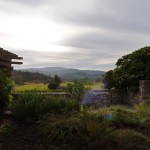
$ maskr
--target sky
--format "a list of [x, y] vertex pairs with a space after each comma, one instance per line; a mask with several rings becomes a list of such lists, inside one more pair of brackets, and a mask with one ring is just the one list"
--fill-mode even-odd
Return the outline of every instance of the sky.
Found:
[[14, 65], [15, 69], [42, 67], [62, 67], [82, 69], [99, 70], [107, 71], [115, 68], [115, 64], [119, 58], [134, 51], [146, 46], [149, 46], [150, 40], [150, 8], [149, 10], [150, 0], [0, 0], [0, 47], [15, 53], [21, 57], [23, 57], [23, 65]]

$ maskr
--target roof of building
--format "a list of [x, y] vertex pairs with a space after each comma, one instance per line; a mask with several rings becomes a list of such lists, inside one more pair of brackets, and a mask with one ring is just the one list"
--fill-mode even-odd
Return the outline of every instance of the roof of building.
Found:
[[15, 62], [11, 60], [13, 59], [22, 60], [23, 58], [18, 56], [18, 55], [15, 54], [3, 49], [4, 48], [0, 48], [0, 66], [9, 67], [12, 65], [10, 64], [22, 64], [22, 62]]

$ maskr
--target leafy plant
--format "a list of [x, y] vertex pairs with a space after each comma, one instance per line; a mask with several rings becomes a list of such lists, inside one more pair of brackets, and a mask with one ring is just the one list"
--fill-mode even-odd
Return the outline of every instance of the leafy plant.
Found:
[[9, 102], [11, 91], [11, 90], [13, 86], [13, 84], [10, 78], [7, 77], [5, 73], [1, 70], [0, 71], [0, 111], [3, 111], [7, 106]]
[[46, 137], [47, 140], [53, 142], [57, 144], [61, 142], [64, 143], [70, 143], [72, 138], [75, 136], [79, 135], [83, 128], [83, 125], [80, 119], [77, 117], [73, 115], [68, 116], [66, 115], [54, 115], [48, 114], [44, 116], [38, 121], [38, 127], [40, 132], [43, 137]]
[[110, 122], [108, 123], [115, 127], [138, 127], [140, 124], [140, 119], [139, 115], [133, 112], [133, 111], [126, 108], [122, 106], [117, 105], [119, 106], [104, 107], [99, 109], [97, 113], [92, 115], [94, 115], [97, 118], [102, 122]]
[[120, 108], [116, 109], [116, 110], [112, 112], [112, 123], [117, 127], [138, 127], [140, 122], [138, 116], [139, 115], [137, 115], [133, 112], [126, 109], [121, 109]]
[[112, 137], [112, 141], [117, 149], [133, 150], [149, 150], [150, 144], [150, 139], [142, 134], [137, 132], [133, 130], [125, 129], [120, 129], [118, 130], [117, 130], [111, 133], [110, 136]]
[[14, 115], [18, 118], [25, 121], [26, 122], [31, 122], [36, 121], [39, 117], [39, 116], [43, 115], [47, 113], [62, 114], [64, 114], [69, 113], [69, 112], [78, 110], [78, 103], [76, 100], [68, 98], [60, 97], [52, 97], [46, 94], [46, 93], [35, 91], [27, 91], [19, 95], [18, 99], [13, 103], [11, 109]]
[[79, 101], [80, 101], [83, 96], [83, 95], [90, 89], [85, 87], [85, 83], [84, 82], [79, 80], [75, 80], [72, 85], [71, 83], [67, 84], [67, 88], [71, 95], [73, 97]]
[[150, 117], [145, 117], [147, 118], [142, 118], [140, 122], [140, 126], [150, 132]]

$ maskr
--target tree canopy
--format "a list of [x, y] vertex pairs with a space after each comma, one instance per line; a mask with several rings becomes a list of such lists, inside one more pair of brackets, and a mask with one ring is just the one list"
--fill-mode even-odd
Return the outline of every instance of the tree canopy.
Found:
[[145, 47], [135, 51], [130, 54], [123, 56], [116, 62], [116, 66], [118, 66], [113, 70], [107, 71], [104, 77], [104, 83], [106, 83], [106, 88], [127, 89], [136, 89], [138, 86], [139, 80], [150, 80], [150, 47]]

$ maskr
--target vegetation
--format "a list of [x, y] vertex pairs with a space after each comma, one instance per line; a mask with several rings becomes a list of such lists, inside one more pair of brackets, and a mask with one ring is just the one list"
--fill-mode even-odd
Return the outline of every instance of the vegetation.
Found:
[[34, 73], [26, 71], [25, 72], [19, 71], [14, 70], [13, 73], [13, 79], [15, 83], [19, 85], [20, 84], [24, 84], [25, 82], [38, 83], [49, 83], [47, 82], [51, 80], [51, 76], [49, 76], [36, 72], [38, 73]]
[[[78, 80], [69, 83], [65, 83], [72, 97], [49, 96], [46, 92], [38, 90], [38, 91], [35, 90], [23, 92], [12, 102], [10, 107], [12, 112], [12, 116], [1, 116], [0, 129], [0, 149], [4, 150], [7, 149], [20, 149], [24, 150], [28, 149], [47, 150], [95, 150], [99, 149], [114, 150], [114, 149], [121, 150], [149, 150], [150, 144], [150, 98], [148, 97], [132, 108], [125, 106], [112, 106], [100, 108], [96, 110], [80, 104], [80, 100], [89, 88], [89, 84], [92, 84], [86, 78], [83, 80]], [[117, 61], [117, 68], [111, 71], [107, 72], [104, 78], [107, 88], [118, 88], [127, 89], [137, 87], [137, 79], [149, 79], [149, 62], [147, 62], [149, 54], [149, 47], [146, 47], [123, 57]], [[6, 97], [1, 99], [0, 100], [7, 100], [9, 97], [11, 86], [8, 78], [6, 78], [1, 72], [0, 82], [2, 89], [6, 95]], [[55, 83], [60, 86], [61, 80], [56, 74], [48, 83]], [[146, 66], [143, 71], [143, 62]], [[133, 62], [133, 66], [129, 65]], [[137, 71], [136, 75], [133, 73]], [[44, 88], [48, 86], [45, 84]], [[141, 70], [137, 69], [141, 68]]]
[[116, 64], [117, 66], [118, 67], [113, 70], [108, 71], [104, 77], [104, 81], [106, 86], [106, 88], [127, 89], [137, 89], [139, 85], [139, 80], [150, 80], [150, 60], [149, 62], [150, 56], [150, 47], [144, 47], [130, 54], [126, 55], [119, 59], [118, 60]]
[[49, 81], [48, 88], [51, 89], [56, 89], [60, 86], [61, 80], [61, 78], [59, 76], [55, 75], [54, 78], [53, 78]]
[[18, 98], [18, 100], [13, 103], [11, 107], [11, 109], [14, 115], [21, 120], [25, 121], [26, 122], [32, 122], [36, 120], [42, 115], [47, 114], [45, 113], [60, 114], [65, 114], [72, 111], [78, 110], [78, 104], [76, 100], [63, 98], [64, 97], [52, 97], [48, 95], [45, 93], [41, 93], [37, 91], [29, 91], [22, 93]]
[[13, 79], [17, 84], [21, 84], [25, 82], [35, 82], [33, 83], [41, 82], [45, 83], [46, 82], [50, 81], [52, 75], [53, 76], [56, 74], [62, 78], [63, 80], [70, 81], [70, 82], [76, 79], [83, 79], [87, 77], [88, 78], [91, 80], [95, 80], [103, 78], [102, 77], [102, 75], [106, 72], [100, 71], [82, 70], [65, 68], [53, 67], [48, 67], [46, 68], [36, 68], [18, 71], [19, 70], [14, 70], [13, 73]]
[[[44, 150], [63, 149], [74, 150], [76, 149], [81, 150], [83, 149], [96, 150], [100, 148], [110, 150], [116, 149], [121, 150], [129, 150], [133, 149], [138, 150], [148, 150], [150, 145], [150, 122], [149, 111], [143, 112], [145, 106], [146, 110], [148, 102], [138, 104], [132, 109], [127, 108], [122, 106], [113, 106], [101, 108], [97, 110], [92, 110], [87, 107], [83, 107], [81, 112], [77, 101], [71, 98], [53, 97], [48, 96], [46, 93], [34, 91], [29, 91], [19, 96], [19, 97], [12, 105], [12, 111], [14, 116], [18, 119], [24, 122], [33, 124], [27, 126], [23, 130], [16, 126], [14, 129], [13, 124], [3, 123], [2, 125], [0, 122], [0, 138], [2, 135], [4, 139], [9, 137], [10, 140], [14, 139], [14, 134], [11, 134], [12, 132], [20, 136], [20, 132], [22, 132], [23, 139], [27, 138], [32, 139], [34, 135], [36, 139], [31, 146], [29, 145], [30, 148], [24, 148], [29, 149], [33, 147], [38, 150]], [[2, 149], [8, 147], [4, 149], [8, 149], [9, 144], [1, 144]], [[17, 140], [17, 144], [26, 140]], [[20, 145], [20, 148], [24, 150], [23, 146]], [[21, 124], [21, 126], [25, 126], [25, 124]], [[41, 143], [38, 143], [39, 139]], [[142, 107], [142, 109], [138, 109]]]
[[22, 85], [15, 85], [14, 90], [14, 92], [23, 92], [33, 90], [43, 91], [47, 91], [48, 89], [48, 84], [38, 83], [32, 83], [26, 82]]
[[4, 110], [8, 105], [9, 101], [11, 97], [11, 91], [13, 84], [11, 79], [7, 77], [5, 73], [3, 72], [5, 71], [0, 70], [0, 111]]
[[136, 111], [137, 112], [141, 114], [149, 116], [148, 115], [150, 116], [150, 97], [149, 97], [145, 99], [138, 104], [137, 103], [134, 107]]
[[80, 101], [84, 94], [86, 93], [89, 88], [86, 88], [85, 83], [84, 81], [80, 80], [76, 80], [72, 83], [68, 83], [67, 88], [72, 97], [73, 97], [79, 101]]
[[141, 116], [133, 110], [130, 110], [120, 106], [113, 107], [107, 107], [99, 109], [98, 113], [91, 113], [91, 111], [86, 112], [79, 114], [74, 114], [58, 115], [54, 115], [48, 114], [40, 119], [36, 127], [39, 129], [41, 135], [47, 142], [52, 143], [56, 146], [63, 144], [68, 144], [73, 149], [88, 149], [95, 150], [101, 147], [101, 149], [106, 149], [111, 150], [115, 149], [132, 150], [130, 149], [137, 150], [142, 150], [140, 149], [148, 150], [150, 145], [150, 139], [149, 135], [150, 131], [149, 127], [147, 126], [145, 131], [142, 124], [144, 116]]

